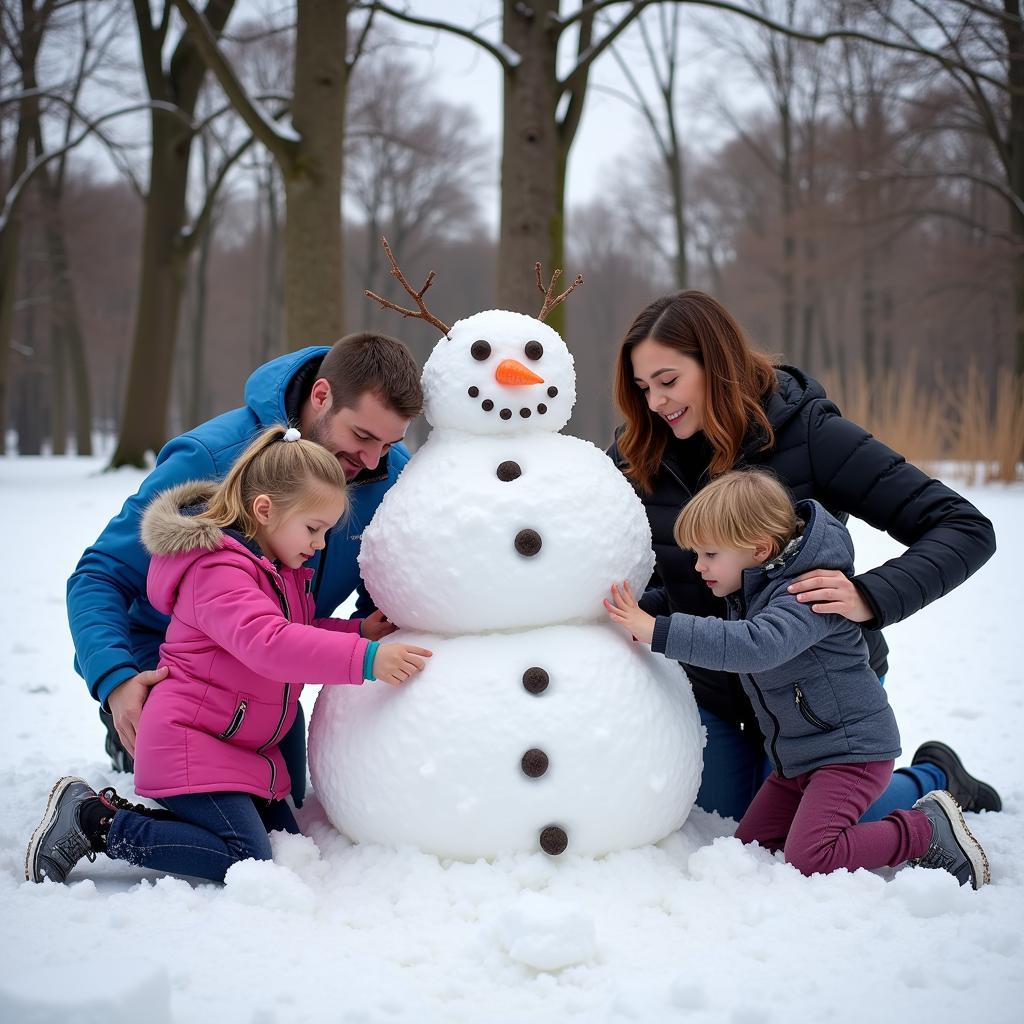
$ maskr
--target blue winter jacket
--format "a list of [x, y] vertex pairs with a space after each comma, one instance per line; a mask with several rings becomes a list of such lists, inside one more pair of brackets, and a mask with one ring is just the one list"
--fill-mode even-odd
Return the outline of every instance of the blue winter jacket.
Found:
[[[265, 428], [292, 419], [298, 410], [285, 408], [289, 385], [301, 374], [313, 374], [329, 348], [310, 347], [270, 361], [254, 371], [245, 384], [245, 406], [223, 414], [168, 442], [161, 450], [151, 473], [81, 558], [67, 585], [67, 610], [76, 652], [75, 670], [84, 677], [91, 695], [104, 704], [113, 689], [139, 672], [155, 668], [169, 618], [155, 611], [146, 598], [146, 579], [150, 559], [138, 535], [143, 510], [157, 494], [186, 480], [221, 479], [252, 439]], [[404, 445], [395, 445], [374, 471], [366, 471], [349, 484], [350, 512], [329, 532], [325, 549], [310, 563], [315, 572], [312, 584], [318, 616], [328, 616], [358, 588], [357, 615], [366, 615], [373, 606], [361, 583], [357, 563], [361, 533], [410, 456]]]
[[786, 590], [796, 576], [813, 569], [837, 569], [853, 575], [853, 545], [848, 529], [814, 499], [797, 502], [797, 515], [806, 523], [802, 536], [781, 555], [759, 567], [743, 570], [741, 590], [727, 598], [729, 620], [680, 613], [657, 617], [651, 649], [684, 663], [737, 674], [756, 714], [768, 754], [780, 776], [792, 777], [828, 764], [857, 763], [895, 759], [900, 753], [899, 732], [883, 687], [869, 663], [869, 651], [860, 626], [836, 614], [819, 614]]

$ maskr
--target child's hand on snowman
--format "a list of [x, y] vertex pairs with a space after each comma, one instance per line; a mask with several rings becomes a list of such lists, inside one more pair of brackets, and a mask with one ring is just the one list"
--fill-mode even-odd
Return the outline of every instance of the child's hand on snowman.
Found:
[[628, 630], [637, 640], [650, 645], [652, 641], [655, 622], [655, 618], [642, 610], [635, 598], [627, 580], [621, 585], [613, 584], [611, 590], [611, 600], [605, 599], [604, 605], [612, 621]]
[[396, 630], [396, 626], [385, 618], [382, 612], [376, 610], [362, 620], [360, 628], [360, 636], [372, 641], [378, 641]]
[[432, 651], [423, 648], [401, 643], [380, 645], [376, 652], [372, 667], [375, 678], [393, 685], [400, 685], [424, 668], [426, 659], [432, 656]]

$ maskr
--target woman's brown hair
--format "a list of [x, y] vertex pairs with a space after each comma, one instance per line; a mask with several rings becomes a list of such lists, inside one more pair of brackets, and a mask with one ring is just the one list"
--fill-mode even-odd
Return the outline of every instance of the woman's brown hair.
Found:
[[775, 437], [762, 404], [777, 385], [772, 361], [752, 348], [738, 323], [718, 301], [703, 292], [691, 290], [678, 292], [655, 300], [638, 315], [621, 342], [615, 372], [614, 390], [616, 402], [626, 421], [617, 446], [626, 463], [625, 473], [643, 492], [649, 492], [671, 435], [670, 427], [650, 412], [643, 393], [634, 381], [631, 350], [648, 337], [697, 361], [705, 371], [706, 383], [703, 432], [713, 448], [710, 475], [718, 476], [734, 467], [751, 426], [757, 428], [764, 438], [763, 449], [772, 446]]

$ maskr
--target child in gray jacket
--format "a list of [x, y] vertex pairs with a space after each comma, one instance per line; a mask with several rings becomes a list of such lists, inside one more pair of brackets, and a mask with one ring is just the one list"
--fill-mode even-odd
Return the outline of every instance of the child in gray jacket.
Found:
[[654, 617], [641, 609], [628, 584], [613, 585], [611, 599], [604, 602], [610, 618], [658, 653], [687, 664], [738, 673], [760, 724], [773, 769], [738, 825], [736, 837], [783, 853], [804, 874], [898, 865], [907, 861], [926, 867], [944, 868], [976, 889], [990, 880], [987, 858], [949, 792], [926, 793], [910, 810], [897, 810], [879, 822], [859, 823], [860, 817], [888, 785], [900, 747], [897, 725], [883, 688], [871, 668], [861, 626], [838, 615], [816, 612], [787, 591], [790, 582], [809, 569], [837, 569], [853, 575], [853, 544], [846, 527], [812, 499], [794, 505], [782, 484], [765, 470], [728, 471], [701, 490], [685, 507], [675, 525], [676, 542], [696, 553], [696, 569], [715, 595], [727, 599], [728, 620], [679, 613]]

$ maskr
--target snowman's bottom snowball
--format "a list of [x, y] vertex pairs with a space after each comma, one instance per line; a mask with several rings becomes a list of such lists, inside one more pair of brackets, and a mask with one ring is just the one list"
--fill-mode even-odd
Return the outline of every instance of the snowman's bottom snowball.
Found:
[[333, 825], [355, 841], [414, 846], [440, 856], [467, 859], [540, 849], [540, 833], [551, 825], [565, 831], [568, 853], [596, 855], [655, 842], [681, 826], [692, 807], [700, 781], [704, 735], [688, 681], [678, 664], [655, 655], [611, 625], [559, 626], [513, 633], [447, 637], [401, 630], [389, 637], [432, 649], [426, 669], [401, 689], [377, 681], [359, 686], [324, 686], [318, 697], [310, 728], [310, 769], [318, 798]]

